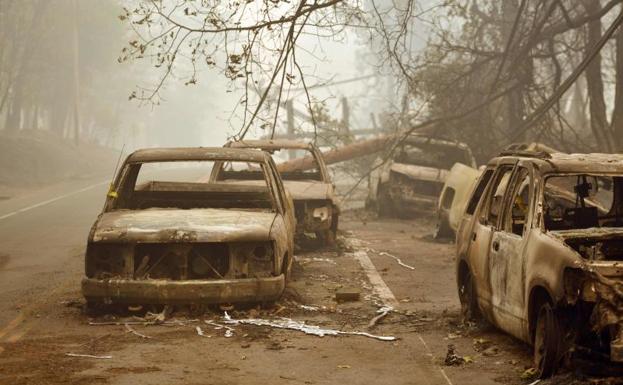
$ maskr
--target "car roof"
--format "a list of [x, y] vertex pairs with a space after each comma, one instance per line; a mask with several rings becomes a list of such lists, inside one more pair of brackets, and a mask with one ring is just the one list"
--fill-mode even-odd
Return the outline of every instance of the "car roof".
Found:
[[267, 139], [252, 139], [250, 140], [232, 141], [227, 143], [226, 146], [232, 148], [260, 148], [264, 150], [294, 149], [303, 149], [308, 150], [313, 147], [313, 144], [305, 141], [286, 139], [279, 139], [275, 140]]
[[570, 173], [623, 173], [623, 155], [619, 154], [588, 153], [586, 154], [576, 153], [572, 154], [564, 153], [534, 153], [522, 152], [517, 154], [510, 154], [506, 153], [492, 160], [489, 164], [509, 163], [513, 160], [517, 160], [533, 163], [543, 173], [555, 172]]
[[211, 147], [179, 147], [175, 148], [152, 148], [136, 150], [128, 156], [126, 163], [133, 163], [156, 162], [181, 161], [207, 161], [212, 160], [256, 162], [264, 162], [269, 155], [259, 150], [235, 148]]

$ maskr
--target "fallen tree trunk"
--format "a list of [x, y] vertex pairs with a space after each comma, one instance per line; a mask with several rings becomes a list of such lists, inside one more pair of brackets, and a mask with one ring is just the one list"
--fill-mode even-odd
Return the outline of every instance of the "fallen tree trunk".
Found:
[[[379, 152], [386, 148], [396, 139], [396, 135], [384, 135], [378, 137], [357, 142], [327, 151], [323, 152], [324, 160], [327, 165], [345, 161]], [[280, 172], [299, 171], [309, 170], [315, 167], [314, 158], [310, 155], [303, 157], [293, 159], [280, 164], [277, 167]]]

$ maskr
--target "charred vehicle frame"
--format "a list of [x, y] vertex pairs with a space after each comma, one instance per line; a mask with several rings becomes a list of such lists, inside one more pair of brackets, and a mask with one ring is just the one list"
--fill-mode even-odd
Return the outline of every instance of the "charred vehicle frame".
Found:
[[549, 376], [572, 357], [574, 352], [598, 356], [613, 362], [623, 362], [623, 155], [511, 152], [502, 154], [490, 162], [479, 179], [467, 206], [457, 234], [457, 280], [463, 312], [466, 319], [484, 318], [506, 332], [533, 345], [535, 366], [541, 378]]
[[[226, 147], [259, 149], [272, 154], [278, 151], [290, 152], [290, 156], [294, 156], [296, 151], [305, 151], [308, 155], [299, 159], [309, 159], [311, 166], [304, 169], [297, 169], [296, 160], [300, 158], [293, 159], [283, 164], [278, 163], [277, 167], [285, 187], [292, 196], [297, 223], [296, 232], [299, 236], [309, 233], [313, 234], [325, 244], [332, 244], [335, 240], [338, 227], [340, 209], [336, 197], [334, 184], [321, 152], [313, 143], [284, 139], [279, 140], [246, 140], [226, 143]], [[244, 175], [244, 173], [228, 172], [223, 173], [216, 167], [211, 176], [211, 181], [246, 180], [258, 177], [253, 174]]]
[[[467, 145], [463, 143], [417, 135], [410, 135], [402, 140], [397, 146], [391, 159], [372, 173], [369, 180], [369, 193], [366, 203], [367, 207], [376, 209], [380, 215], [387, 216], [410, 214], [424, 210], [434, 210], [436, 206], [449, 170], [456, 162], [475, 168], [476, 163], [471, 151]], [[377, 165], [381, 162], [379, 158]]]
[[[247, 302], [269, 302], [278, 299], [284, 290], [293, 259], [294, 214], [274, 163], [269, 154], [253, 150], [214, 148], [165, 148], [139, 150], [128, 156], [111, 186], [104, 208], [91, 229], [85, 259], [85, 277], [82, 281], [82, 292], [88, 303], [158, 304], [201, 304]], [[193, 178], [191, 182], [148, 181], [138, 185], [137, 178], [142, 167], [149, 164], [161, 164], [172, 167], [185, 162], [202, 164], [215, 161], [238, 162], [253, 166], [262, 171], [266, 182], [265, 186], [210, 183]], [[209, 168], [202, 177], [207, 180]]]

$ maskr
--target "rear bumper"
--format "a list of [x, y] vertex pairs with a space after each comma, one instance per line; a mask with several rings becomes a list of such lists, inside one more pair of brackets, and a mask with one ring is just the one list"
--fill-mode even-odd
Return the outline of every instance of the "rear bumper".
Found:
[[276, 277], [223, 280], [190, 280], [184, 281], [152, 280], [110, 279], [103, 280], [84, 278], [82, 282], [82, 293], [86, 300], [92, 302], [142, 304], [209, 304], [255, 302], [273, 301], [279, 299], [285, 288], [285, 278], [283, 274]]

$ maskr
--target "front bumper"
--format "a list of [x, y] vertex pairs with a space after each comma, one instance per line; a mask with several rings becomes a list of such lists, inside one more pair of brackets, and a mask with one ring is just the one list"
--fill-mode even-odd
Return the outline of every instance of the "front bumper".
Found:
[[82, 293], [86, 300], [93, 302], [136, 304], [211, 304], [257, 302], [274, 301], [280, 298], [285, 288], [285, 276], [282, 274], [276, 277], [221, 280], [188, 280], [182, 281], [158, 280], [107, 279], [103, 280], [82, 278]]

